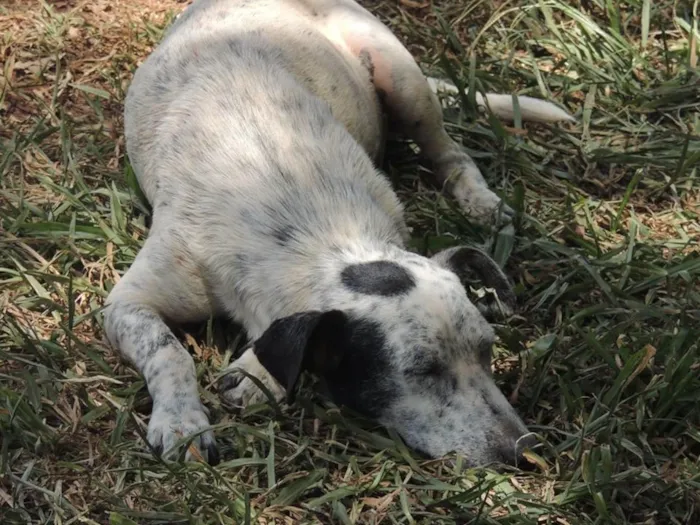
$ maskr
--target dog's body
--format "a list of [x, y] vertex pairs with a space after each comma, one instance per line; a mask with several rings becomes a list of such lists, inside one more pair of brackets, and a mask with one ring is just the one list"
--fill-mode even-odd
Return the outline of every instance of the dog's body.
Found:
[[[169, 449], [180, 436], [202, 432], [195, 442], [211, 462], [218, 456], [200, 397], [192, 359], [164, 323], [203, 320], [214, 314], [226, 314], [241, 323], [254, 343], [234, 365], [261, 379], [276, 396], [292, 391], [301, 370], [308, 367], [325, 378], [333, 397], [397, 429], [410, 445], [436, 456], [454, 449], [468, 454], [472, 462], [512, 461], [520, 452], [527, 430], [491, 379], [488, 360], [494, 331], [467, 295], [456, 274], [465, 266], [475, 269], [510, 302], [506, 279], [494, 263], [474, 249], [456, 248], [428, 259], [404, 250], [406, 229], [400, 204], [387, 179], [372, 164], [384, 141], [382, 110], [419, 145], [441, 183], [450, 180], [451, 192], [469, 216], [482, 221], [493, 220], [501, 200], [489, 190], [474, 163], [446, 134], [438, 101], [410, 54], [378, 20], [351, 0], [198, 0], [178, 18], [160, 45], [137, 71], [126, 100], [125, 124], [128, 153], [140, 183], [153, 208], [152, 231], [134, 263], [109, 296], [105, 322], [107, 337], [144, 374], [154, 405], [147, 438], [158, 449]], [[253, 382], [232, 370], [224, 394], [231, 401], [243, 404], [262, 397]], [[543, 120], [560, 120], [569, 117], [553, 106], [523, 98], [523, 116]], [[487, 99], [507, 114], [508, 101], [497, 96]]]

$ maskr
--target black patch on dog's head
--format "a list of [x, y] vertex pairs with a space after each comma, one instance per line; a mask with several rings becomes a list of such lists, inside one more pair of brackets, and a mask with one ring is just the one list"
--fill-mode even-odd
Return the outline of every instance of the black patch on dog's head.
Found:
[[341, 362], [344, 340], [343, 336], [348, 323], [347, 317], [343, 312], [336, 310], [324, 312], [312, 310], [298, 313], [275, 320], [254, 343], [254, 352], [262, 366], [285, 388], [289, 403], [294, 399], [296, 385], [302, 372], [307, 369], [321, 376], [334, 370]]
[[342, 360], [337, 368], [323, 378], [335, 404], [344, 405], [359, 413], [371, 418], [378, 418], [395, 401], [399, 390], [391, 373], [392, 369], [385, 337], [379, 325], [369, 320], [358, 319], [350, 321], [345, 333], [347, 341]]
[[409, 272], [403, 267], [396, 263], [389, 261], [374, 261], [365, 263], [354, 264], [344, 268], [341, 274], [341, 279], [344, 286], [355, 292], [368, 295], [393, 296], [405, 294], [415, 286], [415, 281]]

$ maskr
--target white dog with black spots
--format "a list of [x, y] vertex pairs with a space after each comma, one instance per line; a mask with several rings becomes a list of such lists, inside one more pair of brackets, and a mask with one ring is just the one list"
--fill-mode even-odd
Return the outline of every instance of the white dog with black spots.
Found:
[[[470, 246], [455, 247], [428, 258], [406, 250], [407, 230], [400, 201], [375, 162], [385, 140], [384, 112], [394, 128], [415, 142], [431, 165], [435, 180], [446, 187], [470, 219], [484, 223], [507, 222], [513, 213], [488, 187], [475, 163], [444, 129], [440, 103], [433, 91], [445, 84], [425, 78], [412, 56], [386, 26], [353, 0], [196, 0], [174, 23], [158, 47], [137, 70], [127, 96], [125, 112], [126, 148], [139, 182], [154, 211], [150, 234], [133, 264], [110, 293], [104, 315], [107, 338], [143, 374], [154, 403], [147, 438], [156, 451], [169, 451], [181, 437], [200, 433], [192, 442], [210, 463], [219, 461], [206, 410], [200, 399], [193, 359], [166, 324], [204, 320], [213, 315], [226, 315], [244, 326], [251, 343], [222, 382], [222, 396], [240, 405], [263, 399], [261, 390], [239, 368], [259, 379], [276, 397], [292, 396], [300, 374], [307, 369], [324, 381], [335, 403], [346, 405], [396, 430], [411, 447], [433, 457], [457, 450], [472, 464], [516, 463], [534, 440], [491, 376], [490, 359], [494, 333], [489, 321], [500, 308], [470, 301], [462, 279], [473, 273], [496, 292], [505, 311], [516, 303], [507, 278], [490, 257]], [[518, 101], [523, 119], [552, 122], [573, 119], [551, 103], [521, 96]], [[488, 95], [476, 99], [502, 118], [513, 118], [512, 96]]]

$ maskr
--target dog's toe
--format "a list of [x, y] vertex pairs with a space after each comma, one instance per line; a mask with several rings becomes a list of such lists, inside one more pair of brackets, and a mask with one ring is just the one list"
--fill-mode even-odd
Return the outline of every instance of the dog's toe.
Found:
[[503, 226], [512, 223], [515, 217], [515, 210], [504, 202], [502, 202], [500, 207], [496, 212], [498, 216], [496, 222], [498, 225]]
[[213, 432], [207, 429], [209, 425], [208, 415], [199, 399], [190, 402], [177, 404], [171, 401], [164, 403], [155, 402], [149, 424], [147, 438], [152, 447], [155, 454], [169, 460], [179, 457], [182, 451], [181, 447], [176, 446], [183, 438], [192, 437], [191, 441], [187, 445], [185, 456], [185, 461], [194, 461], [209, 458], [209, 463], [213, 457], [218, 463], [218, 453]]

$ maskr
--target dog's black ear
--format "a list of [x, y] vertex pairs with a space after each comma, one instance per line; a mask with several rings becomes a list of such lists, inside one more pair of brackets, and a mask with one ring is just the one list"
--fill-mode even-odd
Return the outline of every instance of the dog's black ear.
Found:
[[292, 403], [298, 379], [304, 370], [308, 370], [317, 375], [321, 376], [337, 368], [342, 358], [345, 345], [345, 335], [348, 318], [342, 311], [333, 310], [328, 312], [314, 311], [303, 312], [275, 320], [259, 339], [255, 341], [253, 346], [255, 354], [262, 365], [286, 390], [288, 403]]
[[[494, 260], [481, 250], [466, 246], [458, 246], [439, 252], [431, 258], [442, 266], [457, 274], [474, 303], [484, 316], [491, 321], [494, 317], [511, 315], [516, 305], [516, 298], [508, 278]], [[496, 292], [496, 299], [490, 294], [469, 293], [472, 290], [479, 290], [485, 287], [492, 289]]]

